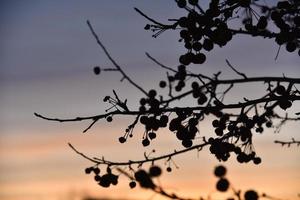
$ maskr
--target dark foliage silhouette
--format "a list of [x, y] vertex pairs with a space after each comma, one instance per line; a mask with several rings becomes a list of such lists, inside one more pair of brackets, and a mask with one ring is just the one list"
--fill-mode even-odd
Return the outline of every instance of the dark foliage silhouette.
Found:
[[[134, 128], [138, 125], [143, 126], [145, 131], [141, 142], [143, 146], [149, 146], [153, 140], [157, 139], [157, 131], [161, 129], [169, 129], [182, 145], [183, 149], [175, 151], [165, 155], [150, 157], [145, 154], [143, 160], [130, 160], [123, 162], [112, 161], [101, 158], [89, 157], [77, 150], [73, 145], [68, 144], [75, 152], [92, 162], [93, 166], [86, 168], [85, 172], [88, 174], [93, 173], [95, 181], [102, 187], [107, 187], [118, 184], [118, 177], [121, 173], [130, 179], [129, 186], [134, 189], [137, 184], [144, 188], [150, 189], [172, 199], [184, 199], [174, 194], [170, 194], [155, 184], [154, 179], [162, 174], [162, 169], [154, 163], [159, 160], [165, 160], [167, 164], [166, 171], [171, 172], [174, 165], [172, 158], [177, 155], [186, 153], [193, 150], [200, 151], [205, 147], [220, 161], [226, 161], [234, 155], [238, 163], [249, 163], [260, 164], [263, 160], [255, 150], [252, 138], [258, 133], [262, 133], [269, 128], [278, 133], [282, 125], [289, 121], [300, 121], [299, 113], [293, 111], [293, 103], [300, 100], [300, 91], [296, 88], [300, 83], [300, 78], [278, 77], [250, 77], [239, 71], [226, 59], [226, 65], [236, 74], [237, 78], [231, 79], [221, 79], [221, 72], [217, 72], [211, 77], [205, 75], [190, 72], [189, 67], [193, 64], [200, 65], [207, 61], [206, 55], [215, 49], [225, 47], [236, 35], [247, 35], [254, 38], [264, 38], [274, 41], [278, 46], [276, 60], [282, 45], [288, 52], [300, 54], [300, 2], [295, 0], [281, 1], [272, 6], [268, 6], [265, 1], [255, 0], [211, 0], [206, 8], [198, 5], [198, 0], [176, 0], [175, 2], [180, 9], [186, 10], [186, 16], [169, 20], [172, 24], [164, 24], [150, 17], [137, 8], [134, 9], [149, 22], [144, 28], [153, 33], [152, 37], [156, 37], [168, 30], [179, 31], [180, 41], [187, 51], [178, 58], [179, 65], [175, 68], [166, 66], [146, 52], [146, 56], [163, 69], [167, 71], [167, 78], [156, 84], [165, 89], [165, 94], [159, 94], [153, 89], [147, 91], [129, 77], [112, 57], [94, 30], [92, 24], [87, 20], [87, 24], [94, 38], [112, 64], [113, 68], [104, 68], [97, 66], [93, 69], [95, 76], [107, 71], [114, 71], [122, 74], [122, 80], [126, 80], [144, 95], [138, 101], [140, 107], [131, 109], [127, 105], [127, 100], [123, 100], [114, 90], [112, 95], [107, 96], [102, 100], [111, 106], [105, 113], [93, 116], [86, 116], [67, 119], [53, 118], [35, 113], [37, 117], [48, 120], [62, 122], [90, 121], [91, 123], [83, 132], [87, 131], [97, 122], [102, 119], [113, 123], [114, 117], [128, 115], [133, 117], [132, 123], [128, 125], [124, 134], [117, 139], [123, 144], [133, 136]], [[251, 83], [260, 84], [265, 88], [265, 95], [251, 99], [242, 98], [234, 103], [224, 103], [225, 96], [229, 94], [236, 85], [246, 85]], [[219, 178], [216, 185], [217, 190], [223, 192], [232, 187], [226, 176], [226, 167], [218, 166], [213, 173]], [[199, 133], [198, 126], [201, 121], [206, 120], [208, 116], [213, 116], [212, 126], [215, 136], [209, 137]], [[254, 190], [245, 191], [243, 197], [241, 192], [233, 189], [235, 197], [233, 199], [255, 200], [261, 197], [271, 198], [264, 194], [260, 195]], [[274, 141], [284, 146], [299, 145], [300, 141], [293, 139], [289, 141]], [[177, 106], [177, 102], [184, 101], [189, 98], [194, 100], [195, 104], [187, 107]], [[147, 171], [142, 168], [143, 163], [151, 163], [151, 168]], [[229, 21], [236, 20], [234, 26]], [[225, 85], [228, 88], [222, 91]], [[238, 23], [239, 27], [235, 28]]]

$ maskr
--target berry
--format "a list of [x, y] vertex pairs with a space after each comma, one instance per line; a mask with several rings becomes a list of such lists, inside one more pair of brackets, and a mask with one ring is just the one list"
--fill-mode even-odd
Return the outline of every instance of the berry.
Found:
[[208, 39], [205, 39], [203, 43], [203, 49], [205, 49], [207, 51], [211, 51], [212, 50], [214, 46], [212, 41]]
[[191, 86], [193, 90], [195, 90], [199, 88], [199, 84], [195, 81], [193, 82], [192, 82]]
[[261, 163], [261, 158], [259, 157], [255, 157], [253, 160], [254, 164], [258, 165], [259, 164]]
[[279, 103], [280, 109], [281, 107], [284, 111], [285, 110], [291, 107], [292, 105], [291, 101], [284, 99], [280, 100]]
[[195, 42], [194, 44], [193, 42], [192, 48], [196, 51], [200, 51], [202, 48], [202, 44], [199, 42]]
[[273, 122], [269, 121], [266, 123], [266, 127], [271, 128], [272, 127], [272, 123]]
[[185, 7], [187, 3], [186, 0], [178, 0], [177, 2], [177, 6], [180, 8], [184, 8]]
[[136, 187], [136, 182], [135, 181], [131, 181], [129, 184], [130, 188], [132, 189]]
[[126, 142], [126, 138], [124, 137], [119, 137], [119, 142], [121, 143], [125, 143]]
[[286, 50], [289, 52], [294, 52], [296, 50], [297, 46], [295, 42], [288, 42], [286, 45]]
[[172, 168], [171, 167], [167, 167], [166, 170], [167, 172], [171, 172], [172, 170]]
[[259, 197], [256, 191], [253, 190], [249, 190], [245, 192], [244, 196], [245, 200], [258, 200], [259, 198]]
[[241, 7], [249, 7], [251, 2], [251, 0], [239, 0], [239, 3]]
[[92, 168], [88, 167], [90, 168], [86, 168], [85, 171], [86, 174], [90, 174], [92, 170]]
[[267, 27], [268, 21], [267, 23], [267, 18], [264, 16], [260, 17], [260, 18], [257, 24], [257, 28], [260, 29], [265, 29]]
[[201, 53], [199, 53], [195, 55], [193, 61], [194, 64], [202, 64], [206, 61], [206, 57], [205, 54]]
[[95, 75], [99, 75], [101, 72], [101, 68], [99, 66], [95, 66], [97, 67], [94, 67], [93, 72], [94, 70]]
[[98, 168], [94, 168], [93, 170], [96, 175], [98, 175], [100, 173], [100, 169], [97, 167]]
[[110, 116], [109, 116], [106, 118], [107, 122], [112, 122], [113, 118]]
[[217, 128], [216, 127], [215, 132], [217, 136], [222, 136], [223, 134], [223, 129], [219, 128]]
[[198, 0], [188, 0], [189, 4], [193, 5], [194, 6], [198, 4]]
[[277, 94], [282, 95], [284, 95], [286, 91], [284, 86], [280, 85], [278, 85], [275, 90]]
[[154, 98], [157, 94], [157, 92], [156, 91], [152, 89], [152, 90], [149, 91], [149, 94], [148, 94], [150, 98]]
[[150, 142], [146, 137], [142, 142], [143, 146], [145, 147], [149, 145], [150, 143]]
[[185, 139], [182, 141], [182, 145], [186, 148], [188, 148], [192, 146], [193, 144], [192, 140]]
[[160, 81], [159, 85], [161, 88], [165, 88], [167, 84], [166, 83], [165, 81]]
[[155, 139], [156, 137], [156, 133], [154, 132], [150, 132], [148, 135], [151, 140]]
[[221, 177], [225, 176], [226, 172], [226, 168], [224, 166], [220, 165], [221, 166], [217, 166], [214, 171], [215, 176], [220, 177], [221, 179]]
[[149, 175], [152, 177], [157, 177], [161, 175], [162, 171], [160, 167], [156, 166], [151, 166], [149, 170]]
[[109, 100], [110, 98], [110, 96], [105, 96], [103, 100], [105, 102]]
[[219, 121], [218, 120], [214, 120], [212, 123], [213, 127], [217, 128], [219, 125]]
[[149, 30], [151, 26], [149, 25], [151, 24], [145, 24], [147, 25], [143, 28], [146, 30]]
[[225, 178], [220, 178], [216, 185], [217, 190], [223, 192], [227, 191], [229, 187], [229, 181]]
[[97, 174], [94, 178], [95, 181], [99, 182], [101, 179], [102, 178], [98, 175]]
[[201, 93], [199, 93], [199, 97], [197, 102], [198, 102], [199, 105], [202, 105], [203, 104], [208, 100], [205, 94]]

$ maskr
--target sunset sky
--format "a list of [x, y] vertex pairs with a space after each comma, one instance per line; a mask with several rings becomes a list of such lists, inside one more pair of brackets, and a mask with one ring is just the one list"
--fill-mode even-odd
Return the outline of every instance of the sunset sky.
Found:
[[[167, 31], [155, 39], [151, 37], [151, 32], [145, 31], [144, 27], [147, 21], [132, 9], [137, 7], [156, 19], [168, 23], [167, 19], [180, 17], [185, 11], [178, 9], [174, 1], [120, 0], [29, 0], [25, 1], [15, 0], [1, 0], [0, 5], [0, 138], [0, 200], [50, 200], [79, 199], [85, 196], [147, 200], [151, 198], [156, 200], [165, 199], [148, 191], [138, 188], [131, 190], [128, 185], [129, 181], [124, 176], [120, 180], [120, 184], [106, 189], [99, 187], [92, 177], [84, 174], [84, 169], [92, 164], [76, 154], [68, 146], [68, 141], [88, 155], [92, 156], [104, 157], [111, 160], [124, 161], [143, 158], [143, 152], [149, 153], [152, 149], [156, 149], [155, 155], [165, 154], [182, 148], [176, 138], [166, 130], [159, 132], [158, 139], [145, 149], [141, 143], [143, 131], [141, 126], [137, 128], [133, 139], [124, 144], [119, 144], [118, 140], [132, 118], [115, 118], [111, 124], [101, 121], [85, 134], [81, 132], [88, 126], [90, 122], [58, 123], [38, 119], [33, 115], [34, 111], [50, 117], [65, 117], [87, 116], [103, 113], [108, 106], [102, 100], [104, 96], [111, 95], [114, 88], [123, 99], [127, 98], [130, 107], [137, 108], [138, 101], [142, 94], [125, 81], [120, 83], [122, 76], [115, 72], [108, 72], [95, 77], [92, 70], [94, 66], [113, 67], [97, 45], [86, 24], [86, 19], [90, 20], [101, 39], [116, 60], [131, 77], [147, 90], [158, 87], [157, 82], [165, 78], [165, 71], [154, 64], [145, 56], [145, 51], [149, 53], [167, 66], [176, 67], [178, 63], [178, 58], [185, 50], [178, 41], [179, 37], [178, 32]], [[279, 134], [274, 134], [272, 130], [265, 131], [264, 135], [255, 135], [255, 149], [264, 162], [258, 166], [251, 164], [246, 165], [237, 163], [233, 155], [228, 162], [222, 163], [229, 168], [228, 177], [235, 187], [243, 190], [254, 189], [282, 199], [296, 199], [300, 191], [300, 160], [299, 147], [294, 146], [289, 148], [274, 144], [273, 140], [289, 140], [293, 137], [299, 141], [300, 122], [290, 122], [285, 125]], [[218, 48], [207, 55], [207, 62], [199, 66], [191, 66], [191, 71], [211, 75], [221, 70], [223, 79], [238, 76], [226, 66], [225, 59], [229, 59], [239, 70], [250, 76], [275, 76], [300, 77], [300, 57], [282, 50], [279, 55], [278, 60], [274, 60], [278, 48], [273, 41], [239, 36], [223, 49]], [[213, 198], [219, 198], [220, 194], [214, 190], [216, 179], [212, 174], [213, 169], [219, 162], [205, 149], [198, 154], [193, 152], [173, 158], [179, 167], [171, 173], [165, 172], [158, 182], [170, 191], [189, 197], [206, 196], [211, 193]], [[228, 97], [229, 102], [240, 100], [244, 97], [254, 98], [263, 93], [264, 85], [237, 88], [233, 95]], [[200, 134], [211, 134], [213, 130], [208, 120], [199, 124]], [[300, 111], [299, 102], [290, 109], [291, 116]], [[156, 163], [165, 168], [164, 161]], [[271, 4], [275, 1], [265, 1]]]

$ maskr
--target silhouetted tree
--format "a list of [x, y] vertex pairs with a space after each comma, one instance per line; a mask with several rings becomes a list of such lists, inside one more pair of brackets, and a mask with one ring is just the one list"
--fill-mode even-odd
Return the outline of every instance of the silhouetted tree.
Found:
[[[62, 122], [91, 121], [90, 125], [82, 132], [88, 131], [97, 122], [103, 119], [111, 123], [114, 116], [130, 115], [134, 118], [123, 135], [119, 137], [119, 143], [125, 143], [133, 134], [134, 128], [139, 124], [144, 126], [145, 131], [141, 143], [146, 147], [156, 138], [157, 130], [168, 128], [181, 143], [184, 149], [155, 157], [148, 157], [145, 153], [145, 158], [141, 160], [130, 160], [126, 162], [116, 162], [100, 158], [88, 157], [69, 144], [75, 152], [92, 162], [93, 166], [86, 168], [85, 172], [89, 174], [93, 172], [95, 181], [104, 188], [118, 183], [117, 171], [130, 179], [129, 188], [135, 188], [137, 183], [144, 188], [150, 189], [172, 199], [185, 199], [173, 194], [169, 194], [161, 187], [155, 184], [153, 178], [160, 176], [162, 172], [161, 168], [154, 164], [157, 160], [165, 160], [170, 163], [173, 157], [193, 150], [200, 151], [206, 146], [219, 161], [227, 161], [231, 155], [236, 155], [237, 162], [260, 164], [261, 160], [254, 148], [253, 139], [255, 132], [263, 133], [265, 128], [272, 128], [278, 131], [285, 122], [300, 120], [299, 113], [293, 113], [292, 107], [293, 103], [300, 100], [300, 92], [296, 87], [300, 82], [300, 78], [278, 77], [250, 77], [239, 71], [226, 59], [226, 64], [236, 73], [239, 78], [229, 79], [221, 79], [221, 71], [210, 77], [200, 73], [196, 74], [189, 71], [189, 64], [203, 64], [206, 60], [206, 54], [218, 47], [226, 46], [236, 35], [248, 35], [253, 37], [269, 39], [278, 44], [278, 55], [280, 47], [284, 46], [287, 51], [292, 53], [297, 51], [300, 57], [300, 2], [296, 0], [279, 1], [274, 6], [268, 6], [263, 0], [211, 0], [207, 7], [199, 5], [198, 0], [175, 0], [179, 8], [186, 10], [186, 16], [170, 20], [172, 24], [164, 24], [148, 16], [139, 9], [135, 8], [138, 13], [149, 21], [144, 28], [153, 32], [153, 38], [168, 30], [179, 31], [181, 41], [186, 49], [186, 53], [180, 56], [178, 67], [174, 68], [166, 66], [147, 53], [147, 57], [167, 72], [167, 78], [158, 83], [161, 88], [166, 88], [166, 94], [159, 95], [155, 89], [147, 91], [134, 81], [124, 72], [122, 67], [113, 59], [94, 30], [92, 24], [87, 20], [88, 26], [97, 43], [114, 66], [110, 68], [93, 67], [94, 73], [98, 75], [106, 71], [115, 71], [120, 73], [125, 81], [126, 80], [144, 95], [138, 100], [140, 107], [132, 109], [127, 106], [127, 100], [123, 101], [114, 90], [112, 95], [107, 96], [102, 100], [112, 106], [105, 113], [93, 116], [77, 117], [68, 119], [52, 118], [35, 113], [37, 117], [48, 120]], [[236, 85], [252, 83], [265, 84], [265, 94], [254, 99], [242, 99], [237, 102], [228, 104], [223, 101]], [[220, 191], [227, 191], [230, 186], [229, 181], [225, 178], [226, 168], [222, 166], [217, 166], [214, 173], [219, 179], [215, 187]], [[216, 136], [208, 138], [204, 135], [199, 135], [198, 125], [202, 120], [207, 120], [207, 116], [215, 116], [211, 123]], [[242, 195], [240, 190], [234, 190], [234, 198], [249, 200], [255, 200], [261, 197], [270, 197], [252, 190], [247, 191]], [[189, 98], [194, 100], [195, 104], [188, 106], [174, 106], [178, 102], [184, 101]], [[293, 139], [289, 141], [274, 141], [283, 145], [299, 145], [300, 141]], [[148, 171], [141, 168], [144, 163], [153, 163]], [[233, 19], [239, 21], [233, 26], [228, 22]], [[100, 171], [99, 166], [106, 167], [106, 171]], [[201, 141], [195, 140], [198, 135], [203, 137]], [[165, 171], [173, 171], [169, 164]], [[238, 23], [240, 27], [234, 29]], [[127, 165], [126, 169], [120, 168]], [[223, 91], [224, 86], [228, 87]]]

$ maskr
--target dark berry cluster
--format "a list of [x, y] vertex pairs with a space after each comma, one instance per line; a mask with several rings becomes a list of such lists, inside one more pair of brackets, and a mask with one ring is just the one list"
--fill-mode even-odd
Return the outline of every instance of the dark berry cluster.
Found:
[[180, 92], [185, 86], [185, 81], [187, 73], [186, 68], [186, 66], [184, 65], [180, 65], [179, 64], [178, 69], [174, 76], [168, 76], [168, 81], [172, 83], [177, 81], [177, 83], [175, 87], [175, 91]]
[[[236, 120], [231, 120], [229, 114], [223, 114], [219, 119], [213, 120], [212, 124], [215, 129], [215, 134], [220, 138], [210, 138], [209, 140], [211, 153], [215, 155], [219, 160], [226, 161], [230, 156], [231, 151], [236, 154], [238, 162], [242, 163], [246, 163], [252, 160], [255, 164], [259, 164], [261, 161], [261, 159], [255, 155], [257, 154], [253, 151], [252, 140], [252, 135], [253, 137], [252, 129], [254, 129], [258, 132], [263, 132], [262, 124], [265, 124], [270, 127], [273, 124], [267, 119], [266, 114], [260, 116], [256, 115], [251, 118], [244, 114], [239, 115]], [[228, 140], [229, 136], [235, 138], [232, 143], [232, 140]], [[238, 141], [241, 141], [241, 146], [237, 146]]]
[[139, 110], [142, 112], [145, 112], [146, 110], [153, 113], [159, 113], [159, 111], [160, 101], [156, 98], [157, 94], [156, 90], [153, 89], [148, 92], [148, 98], [141, 98], [140, 101], [140, 106]]
[[92, 171], [94, 174], [94, 180], [101, 186], [106, 188], [110, 186], [111, 185], [117, 185], [118, 183], [118, 176], [112, 173], [111, 169], [108, 167], [105, 174], [101, 175], [100, 174], [100, 169], [97, 167], [88, 167], [90, 168], [86, 168], [85, 171], [86, 174], [90, 174]]
[[288, 97], [289, 93], [284, 86], [280, 85], [278, 85], [275, 90], [276, 94], [278, 94], [280, 97], [280, 99], [278, 103], [279, 103], [280, 108], [283, 108], [281, 109], [285, 110], [291, 107], [292, 106], [292, 102], [290, 101]]
[[[222, 47], [232, 40], [233, 36], [237, 34], [245, 34], [253, 36], [258, 36], [266, 38], [274, 38], [278, 45], [285, 44], [287, 52], [293, 52], [298, 49], [298, 53], [300, 57], [300, 6], [299, 2], [294, 0], [290, 1], [279, 1], [276, 6], [270, 7], [264, 2], [260, 2], [249, 0], [211, 0], [206, 10], [198, 4], [198, 0], [177, 0], [177, 6], [188, 11], [188, 14], [178, 19], [174, 26], [179, 27], [180, 31], [180, 41], [184, 41], [184, 46], [188, 51], [179, 57], [179, 62], [184, 65], [195, 64], [203, 64], [206, 60], [205, 52], [213, 50], [216, 45]], [[156, 31], [155, 37], [171, 26], [164, 27], [160, 24], [147, 24], [145, 29], [148, 30]], [[230, 27], [229, 21], [233, 19], [240, 19], [243, 25], [239, 28]], [[268, 29], [271, 29], [278, 32], [273, 32]], [[279, 28], [279, 32], [274, 27]], [[271, 21], [273, 25], [269, 25]]]
[[293, 52], [297, 49], [298, 49], [298, 53], [300, 57], [300, 41], [299, 43], [300, 35], [300, 6], [299, 2], [295, 1], [279, 1], [276, 6], [270, 13], [270, 17], [273, 21], [274, 23], [280, 30], [279, 34], [277, 34], [275, 41], [280, 45], [286, 44], [286, 50], [289, 52]]
[[135, 172], [134, 177], [137, 182], [138, 182], [141, 187], [146, 188], [154, 188], [155, 186], [152, 179], [156, 177], [159, 177], [162, 173], [162, 172], [161, 168], [155, 165], [152, 165], [147, 173], [145, 170], [141, 169]]
[[203, 64], [206, 60], [206, 55], [202, 52], [206, 51], [207, 52], [212, 50], [216, 44], [221, 47], [227, 44], [232, 38], [232, 32], [228, 28], [225, 22], [218, 18], [214, 19], [216, 17], [221, 14], [213, 11], [217, 8], [217, 4], [214, 4], [212, 1], [208, 10], [204, 14], [200, 14], [194, 10], [190, 11], [186, 17], [181, 17], [178, 22], [179, 25], [182, 29], [180, 33], [181, 40], [185, 42], [185, 47], [188, 51], [187, 53], [180, 56], [179, 58], [179, 62], [184, 65], [195, 64]]
[[152, 140], [156, 138], [156, 132], [159, 128], [163, 128], [167, 126], [169, 118], [167, 115], [162, 115], [158, 117], [159, 116], [153, 115], [145, 115], [140, 117], [140, 123], [144, 125], [145, 127], [145, 132], [142, 143], [144, 145], [142, 146], [147, 146], [150, 144], [150, 140]]
[[197, 124], [198, 126], [198, 118], [197, 116], [193, 116], [192, 117], [193, 113], [191, 110], [183, 110], [179, 109], [176, 111], [177, 117], [172, 119], [169, 124], [169, 130], [175, 133], [177, 138], [177, 139], [181, 141], [183, 146], [187, 148], [192, 146], [193, 144], [193, 139], [195, 139], [196, 134], [198, 131]]
[[198, 104], [201, 105], [202, 105], [207, 102], [208, 99], [206, 95], [203, 91], [203, 89], [199, 86], [198, 82], [194, 81], [194, 83], [193, 81], [191, 85], [192, 89], [192, 94], [193, 98], [197, 99]]

